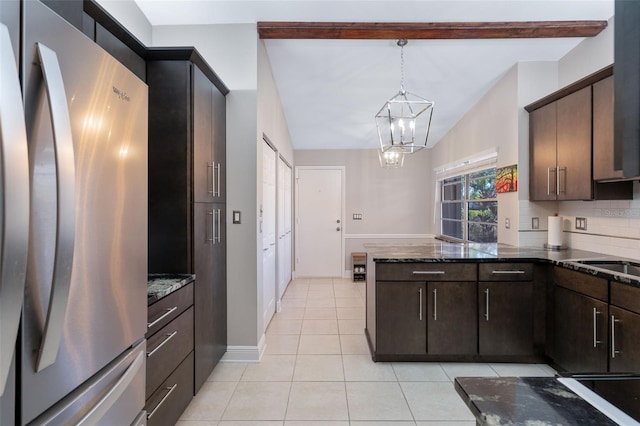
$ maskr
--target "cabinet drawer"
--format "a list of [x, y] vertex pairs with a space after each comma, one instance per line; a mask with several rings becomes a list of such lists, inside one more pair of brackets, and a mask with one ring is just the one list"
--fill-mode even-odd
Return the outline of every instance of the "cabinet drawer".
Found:
[[476, 281], [477, 277], [477, 263], [380, 263], [376, 265], [376, 281], [439, 281]]
[[194, 283], [191, 283], [186, 286], [159, 300], [148, 307], [148, 320], [146, 337], [148, 338], [186, 310], [189, 306], [193, 305], [193, 289]]
[[481, 263], [479, 266], [479, 281], [529, 281], [533, 280], [533, 264], [529, 263]]
[[149, 397], [157, 388], [167, 376], [170, 372], [174, 370], [180, 363], [194, 348], [194, 334], [193, 307], [191, 307], [157, 333], [150, 337], [147, 342], [147, 362], [146, 367], [147, 371], [146, 394]]
[[552, 279], [555, 284], [577, 292], [604, 301], [608, 301], [608, 281], [605, 279], [559, 267], [554, 267], [552, 274]]
[[145, 409], [147, 412], [147, 426], [176, 424], [181, 415], [189, 404], [192, 398], [193, 392], [193, 378], [194, 360], [192, 352], [146, 401]]
[[640, 314], [640, 288], [629, 285], [616, 282], [611, 282], [611, 298], [610, 303], [617, 306], [639, 314]]

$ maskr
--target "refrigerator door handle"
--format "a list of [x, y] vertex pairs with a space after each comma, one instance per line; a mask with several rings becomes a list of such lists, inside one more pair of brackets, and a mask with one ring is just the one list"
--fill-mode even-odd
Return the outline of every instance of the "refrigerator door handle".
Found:
[[20, 84], [8, 29], [5, 25], [0, 24], [0, 85], [2, 92], [0, 99], [0, 158], [2, 162], [0, 170], [0, 208], [2, 212], [0, 216], [0, 264], [0, 397], [4, 392], [6, 382], [13, 357], [23, 301], [26, 273], [29, 227], [29, 166], [26, 129]]
[[75, 227], [75, 158], [69, 112], [61, 70], [56, 53], [41, 43], [37, 43], [37, 50], [46, 89], [51, 117], [56, 166], [57, 188], [57, 211], [55, 257], [49, 304], [42, 340], [36, 366], [38, 372], [55, 363], [62, 336], [69, 295], [74, 253]]
[[92, 425], [98, 423], [98, 422], [114, 404], [122, 394], [129, 386], [144, 364], [144, 352], [140, 352], [118, 380], [113, 386], [87, 413], [77, 424], [78, 426], [83, 425]]

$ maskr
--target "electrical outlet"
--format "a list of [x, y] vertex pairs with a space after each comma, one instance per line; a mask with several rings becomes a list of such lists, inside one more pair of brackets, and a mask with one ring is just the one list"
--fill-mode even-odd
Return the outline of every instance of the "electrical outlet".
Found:
[[510, 229], [510, 220], [509, 218], [505, 218], [505, 227], [506, 229]]
[[535, 230], [539, 229], [539, 217], [532, 217], [531, 228]]
[[575, 229], [578, 230], [587, 230], [587, 219], [583, 217], [576, 217], [575, 222]]

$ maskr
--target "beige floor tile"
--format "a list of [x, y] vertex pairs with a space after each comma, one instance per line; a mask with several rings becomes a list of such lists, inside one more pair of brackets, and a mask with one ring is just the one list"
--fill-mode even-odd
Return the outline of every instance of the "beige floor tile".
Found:
[[291, 383], [289, 382], [240, 382], [237, 387], [222, 417], [222, 420], [284, 420]]
[[334, 289], [334, 293], [336, 298], [357, 298], [361, 300], [362, 300], [362, 298], [360, 292], [355, 288], [339, 287], [335, 286]]
[[352, 279], [350, 278], [339, 277], [337, 278], [333, 278], [332, 281], [334, 285], [334, 286], [341, 285], [352, 285], [353, 283]]
[[305, 312], [305, 308], [299, 307], [295, 308], [291, 307], [283, 307], [281, 311], [276, 313], [272, 319], [303, 319]]
[[292, 384], [286, 416], [286, 420], [348, 420], [349, 416], [347, 406], [347, 402], [344, 382], [293, 382]]
[[300, 337], [298, 334], [288, 335], [270, 334], [266, 334], [266, 345], [265, 354], [297, 354]]
[[335, 299], [332, 297], [315, 298], [307, 297], [306, 307], [311, 308], [328, 308], [335, 307]]
[[364, 307], [364, 301], [359, 297], [342, 298], [338, 298], [336, 297], [335, 301], [337, 309], [338, 308], [353, 308]]
[[295, 370], [293, 378], [294, 381], [327, 381], [331, 382], [344, 381], [344, 375], [341, 355], [298, 355], [295, 364]]
[[365, 319], [365, 311], [364, 307], [355, 308], [351, 307], [350, 308], [346, 307], [339, 307], [341, 308], [336, 308], [337, 312], [338, 319]]
[[326, 287], [318, 288], [311, 286], [307, 296], [307, 300], [314, 299], [331, 298], [335, 297], [333, 287]]
[[340, 337], [341, 348], [342, 354], [359, 355], [370, 354], [366, 338], [364, 334], [360, 335], [351, 335], [341, 334]]
[[[284, 421], [222, 421], [218, 423], [218, 426], [282, 426]], [[183, 426], [189, 426], [188, 424]]]
[[410, 426], [415, 425], [415, 422], [411, 421], [351, 421], [350, 424], [352, 426]]
[[300, 298], [306, 298], [308, 294], [309, 290], [308, 287], [296, 287], [292, 288], [290, 287], [284, 294], [282, 298], [284, 300]]
[[296, 355], [264, 355], [259, 363], [249, 364], [241, 379], [243, 382], [248, 381], [273, 381], [277, 382], [282, 381], [291, 381], [296, 360]]
[[397, 381], [397, 379], [393, 369], [390, 363], [381, 363], [383, 362], [374, 363], [369, 355], [343, 355], [343, 360], [345, 380], [348, 381]]
[[306, 308], [304, 314], [304, 319], [337, 319], [336, 309], [333, 307], [329, 308]]
[[298, 349], [298, 354], [341, 354], [341, 347], [339, 335], [300, 335], [300, 343]]
[[415, 420], [434, 420], [443, 421], [445, 420], [468, 421], [476, 420], [455, 390], [452, 382], [401, 382], [400, 384]]
[[176, 424], [175, 426], [214, 426], [218, 425], [218, 421], [201, 421], [179, 420]]
[[338, 334], [338, 324], [336, 319], [304, 319], [302, 325], [301, 334]]
[[310, 278], [308, 279], [310, 286], [322, 287], [323, 286], [332, 286], [333, 284], [333, 278]]
[[413, 420], [411, 413], [403, 395], [401, 388], [397, 382], [347, 382], [346, 385], [350, 420]]
[[301, 298], [283, 298], [281, 304], [283, 309], [294, 308], [299, 307], [297, 308], [302, 308], [306, 307], [307, 300], [306, 296]]
[[339, 334], [353, 334], [364, 335], [365, 322], [364, 319], [348, 320], [350, 319], [338, 319]]
[[300, 334], [301, 329], [302, 325], [302, 320], [290, 319], [280, 319], [278, 318], [271, 321], [267, 329], [267, 334]]
[[555, 373], [551, 373], [548, 368], [544, 368], [545, 364], [520, 364], [501, 363], [497, 364], [490, 364], [490, 366], [499, 376], [506, 377], [553, 377]]
[[480, 363], [441, 363], [442, 368], [452, 381], [457, 377], [498, 377], [498, 375], [488, 364]]
[[423, 362], [409, 363], [392, 363], [392, 365], [397, 377], [400, 382], [421, 381], [439, 381], [450, 382], [449, 378], [439, 363], [427, 363]]
[[206, 381], [218, 381], [235, 382], [239, 381], [247, 366], [247, 363], [223, 362], [219, 362], [211, 374]]
[[349, 421], [285, 421], [283, 426], [349, 426]]
[[421, 421], [416, 422], [417, 426], [476, 426], [476, 421], [426, 421], [428, 422]]
[[179, 420], [195, 420], [218, 421], [221, 417], [231, 398], [238, 383], [236, 382], [205, 382], [201, 389], [191, 402]]

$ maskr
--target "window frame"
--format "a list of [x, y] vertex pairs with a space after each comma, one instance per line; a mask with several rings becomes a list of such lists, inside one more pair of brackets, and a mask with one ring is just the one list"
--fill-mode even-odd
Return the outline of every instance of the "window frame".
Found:
[[[494, 165], [478, 170], [468, 171], [448, 177], [439, 181], [440, 197], [440, 236], [446, 239], [458, 242], [477, 242], [469, 240], [469, 224], [476, 224], [495, 227], [496, 241], [491, 242], [497, 243], [497, 233], [498, 229], [497, 214], [497, 193], [495, 193], [495, 183], [496, 167]], [[490, 198], [469, 199], [471, 181], [484, 178], [472, 176], [489, 170], [493, 170], [494, 197]], [[471, 203], [483, 203], [486, 202], [496, 202], [496, 222], [473, 221], [469, 219], [469, 207]], [[462, 204], [462, 219], [457, 219], [444, 216], [444, 207], [447, 205], [454, 205], [456, 204]], [[444, 234], [444, 221], [452, 223], [460, 223], [462, 228], [462, 239], [455, 236]], [[462, 190], [459, 198], [449, 200], [445, 200], [446, 196], [445, 186], [459, 185], [462, 182]]]

